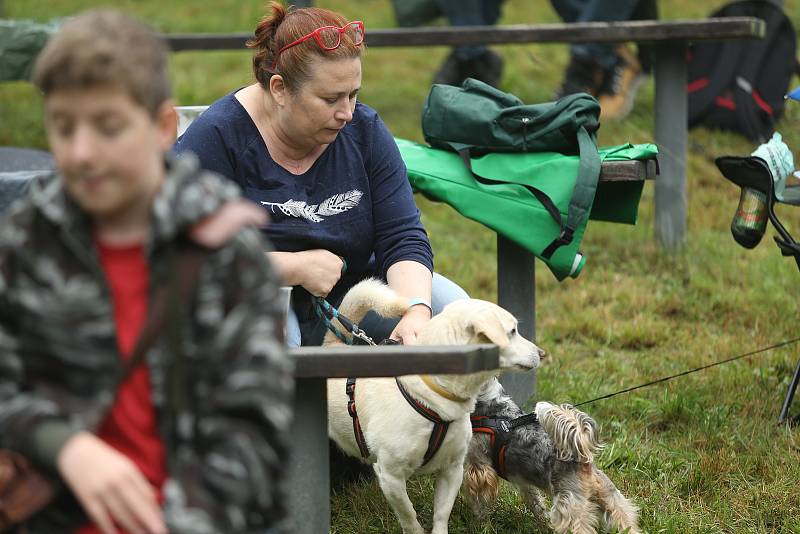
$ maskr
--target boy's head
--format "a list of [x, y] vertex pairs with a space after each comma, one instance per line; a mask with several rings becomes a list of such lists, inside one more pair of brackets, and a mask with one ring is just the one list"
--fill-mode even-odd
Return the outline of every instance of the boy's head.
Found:
[[167, 70], [168, 51], [164, 42], [149, 28], [140, 22], [119, 12], [107, 10], [87, 12], [67, 21], [46, 45], [37, 59], [33, 74], [33, 81], [47, 97], [55, 91], [74, 89], [87, 89], [103, 86], [110, 86], [122, 89], [137, 103], [145, 109], [155, 118], [160, 106], [172, 97]]
[[128, 217], [146, 212], [165, 175], [163, 157], [174, 141], [176, 118], [171, 99], [167, 68], [167, 48], [161, 39], [145, 25], [121, 13], [110, 11], [91, 11], [68, 20], [50, 40], [37, 59], [34, 69], [34, 83], [44, 92], [46, 125], [51, 150], [70, 196], [95, 219]]

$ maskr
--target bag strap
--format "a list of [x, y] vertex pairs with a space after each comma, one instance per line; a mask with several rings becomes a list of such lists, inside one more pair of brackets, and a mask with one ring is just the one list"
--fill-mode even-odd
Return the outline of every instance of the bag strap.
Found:
[[[740, 66], [742, 53], [750, 43], [744, 39], [734, 41], [725, 41], [720, 45], [722, 50], [715, 68], [707, 76], [709, 83], [701, 89], [689, 92], [687, 105], [688, 113], [688, 124], [693, 125], [705, 115], [716, 99], [730, 84], [736, 69]], [[689, 80], [690, 84], [695, 80]]]
[[[743, 68], [734, 81], [733, 93], [736, 106], [736, 118], [743, 132], [751, 139], [765, 143], [766, 139], [762, 132], [762, 122], [756, 110], [756, 103], [753, 93], [756, 74], [761, 67], [763, 59], [767, 53], [785, 17], [783, 11], [769, 3], [764, 3], [765, 7], [770, 6], [767, 11], [760, 14], [766, 25], [766, 34], [765, 38], [749, 45], [747, 54], [739, 60]], [[774, 130], [774, 120], [771, 116], [765, 115], [772, 129]]]
[[549, 259], [556, 250], [561, 246], [570, 244], [577, 229], [588, 216], [593, 204], [601, 167], [601, 162], [594, 138], [587, 130], [583, 124], [578, 131], [577, 135], [580, 157], [578, 174], [569, 206], [566, 224], [561, 227], [561, 231], [558, 237], [546, 247], [542, 253], [543, 257]]
[[173, 265], [174, 273], [172, 283], [177, 285], [177, 288], [171, 288], [166, 284], [162, 284], [156, 291], [153, 302], [133, 352], [118, 376], [115, 389], [117, 393], [124, 382], [132, 372], [143, 360], [146, 354], [163, 332], [173, 305], [169, 300], [176, 300], [187, 301], [196, 287], [200, 271], [211, 250], [187, 241], [177, 252], [177, 258]]
[[[521, 185], [531, 192], [547, 211], [551, 217], [559, 226], [559, 235], [565, 235], [565, 224], [560, 212], [553, 202], [546, 193], [535, 187], [527, 184], [512, 183], [515, 185]], [[470, 148], [466, 146], [450, 143], [453, 148], [461, 157], [464, 164], [478, 182], [488, 186], [499, 185], [505, 185], [512, 184], [511, 182], [485, 177], [478, 174], [473, 170], [471, 163]], [[549, 258], [552, 253], [544, 257]]]

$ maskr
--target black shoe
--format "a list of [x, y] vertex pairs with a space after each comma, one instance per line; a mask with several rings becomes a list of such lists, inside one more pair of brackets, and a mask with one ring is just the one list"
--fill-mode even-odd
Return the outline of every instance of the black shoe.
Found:
[[463, 70], [464, 61], [458, 57], [457, 57], [453, 51], [446, 59], [433, 79], [433, 84], [441, 84], [459, 86], [466, 77]]
[[575, 93], [584, 92], [596, 97], [602, 88], [606, 78], [605, 70], [591, 58], [587, 58], [571, 55], [570, 62], [566, 71], [564, 80], [555, 95], [556, 99]]
[[498, 87], [501, 78], [503, 66], [503, 60], [499, 55], [492, 51], [487, 49], [486, 52], [466, 62], [464, 69], [465, 78], [470, 77], [481, 81], [494, 87]]
[[450, 54], [441, 67], [434, 78], [433, 83], [460, 86], [466, 78], [473, 78], [484, 82], [494, 87], [498, 87], [503, 67], [503, 60], [499, 55], [487, 49], [485, 53], [473, 58], [465, 59], [458, 56], [454, 52]]

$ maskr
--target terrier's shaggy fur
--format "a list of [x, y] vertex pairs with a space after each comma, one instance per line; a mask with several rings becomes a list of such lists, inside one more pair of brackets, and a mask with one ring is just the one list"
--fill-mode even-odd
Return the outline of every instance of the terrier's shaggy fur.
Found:
[[[547, 524], [548, 517], [540, 490], [552, 497], [552, 507], [549, 513], [549, 525], [556, 533], [593, 534], [600, 528], [611, 526], [631, 534], [639, 533], [637, 522], [638, 508], [621, 494], [610, 480], [593, 462], [595, 453], [603, 447], [599, 442], [597, 425], [591, 417], [569, 405], [555, 405], [545, 402], [538, 402], [535, 409], [538, 421], [513, 428], [505, 453], [505, 470], [508, 481], [517, 488], [525, 503], [542, 524]], [[466, 497], [474, 513], [480, 517], [485, 516], [494, 502], [499, 488], [499, 476], [492, 465], [491, 439], [489, 435], [475, 432], [467, 454], [464, 484]], [[493, 380], [486, 385], [479, 396], [473, 415], [513, 420], [524, 413], [504, 391], [498, 380]]]

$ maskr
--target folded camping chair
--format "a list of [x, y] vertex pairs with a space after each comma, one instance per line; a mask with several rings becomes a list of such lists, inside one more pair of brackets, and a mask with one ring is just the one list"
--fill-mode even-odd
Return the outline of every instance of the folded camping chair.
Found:
[[[716, 163], [725, 178], [742, 188], [751, 188], [765, 194], [767, 199], [766, 204], [768, 219], [779, 234], [774, 239], [783, 256], [793, 256], [800, 270], [800, 245], [792, 236], [777, 217], [774, 208], [777, 201], [772, 174], [767, 163], [759, 157], [753, 156], [742, 157], [730, 156], [725, 156], [716, 159]], [[800, 380], [800, 363], [799, 361], [790, 384], [779, 417], [779, 422], [783, 422], [787, 419], [789, 407]], [[793, 186], [787, 185], [781, 202], [789, 205], [800, 206], [800, 186]]]

